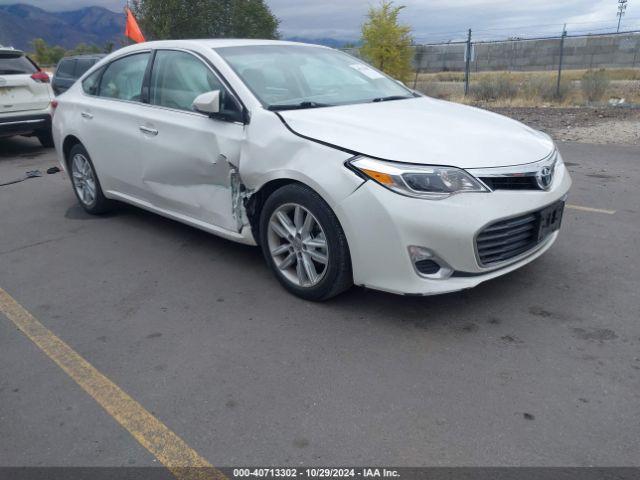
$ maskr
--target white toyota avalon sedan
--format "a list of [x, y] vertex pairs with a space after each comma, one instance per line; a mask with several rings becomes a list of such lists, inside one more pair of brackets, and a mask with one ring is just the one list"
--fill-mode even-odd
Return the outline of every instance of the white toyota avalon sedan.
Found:
[[59, 98], [53, 121], [54, 138], [60, 162], [69, 175], [78, 200], [87, 213], [98, 214], [107, 211], [115, 200], [129, 203], [231, 240], [261, 247], [267, 263], [286, 290], [307, 299], [324, 301], [354, 284], [404, 295], [430, 295], [466, 289], [524, 266], [546, 252], [556, 240], [571, 179], [552, 138], [513, 120], [486, 111], [422, 96], [355, 58], [330, 48], [285, 42], [244, 40], [153, 41], [124, 48], [103, 59]]

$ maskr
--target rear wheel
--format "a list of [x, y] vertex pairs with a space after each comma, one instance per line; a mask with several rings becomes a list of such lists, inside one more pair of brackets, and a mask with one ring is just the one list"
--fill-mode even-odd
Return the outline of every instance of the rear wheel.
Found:
[[91, 214], [100, 214], [109, 211], [112, 207], [112, 203], [104, 196], [98, 179], [94, 167], [86, 150], [82, 145], [78, 144], [70, 149], [67, 160], [71, 179], [77, 199], [84, 210]]
[[316, 192], [300, 184], [291, 184], [283, 187], [273, 193], [267, 200], [261, 213], [260, 230], [261, 245], [267, 262], [282, 285], [289, 291], [302, 298], [315, 301], [326, 300], [348, 289], [352, 284], [351, 262], [346, 237], [333, 211]]
[[36, 132], [36, 135], [39, 141], [43, 147], [48, 148], [52, 148], [54, 147], [54, 143], [52, 134], [51, 130], [46, 130], [48, 131], [40, 131]]

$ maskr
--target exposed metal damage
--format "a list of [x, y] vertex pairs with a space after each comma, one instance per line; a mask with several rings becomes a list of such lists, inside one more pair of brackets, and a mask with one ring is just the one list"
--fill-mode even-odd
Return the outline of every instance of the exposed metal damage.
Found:
[[229, 181], [231, 189], [232, 201], [232, 214], [236, 222], [236, 227], [238, 232], [241, 232], [245, 226], [250, 226], [250, 222], [246, 211], [245, 203], [253, 193], [253, 191], [247, 189], [242, 182], [238, 169], [229, 162], [230, 169], [229, 174]]

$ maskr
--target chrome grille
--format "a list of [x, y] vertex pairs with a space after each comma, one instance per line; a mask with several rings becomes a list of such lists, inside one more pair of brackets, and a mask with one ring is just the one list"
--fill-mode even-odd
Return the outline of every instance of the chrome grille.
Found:
[[494, 223], [485, 228], [476, 238], [476, 246], [479, 259], [482, 265], [486, 266], [514, 258], [536, 246], [538, 242], [539, 216], [536, 212], [529, 214]]

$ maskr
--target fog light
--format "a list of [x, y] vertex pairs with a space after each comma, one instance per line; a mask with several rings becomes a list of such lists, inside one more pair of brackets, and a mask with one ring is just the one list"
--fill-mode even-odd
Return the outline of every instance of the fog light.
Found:
[[450, 277], [453, 272], [453, 269], [428, 248], [416, 246], [409, 246], [408, 249], [409, 254], [416, 273], [423, 277], [435, 279], [444, 279]]
[[440, 265], [433, 260], [426, 259], [415, 262], [415, 266], [417, 270], [421, 273], [426, 274], [436, 274], [440, 269]]

